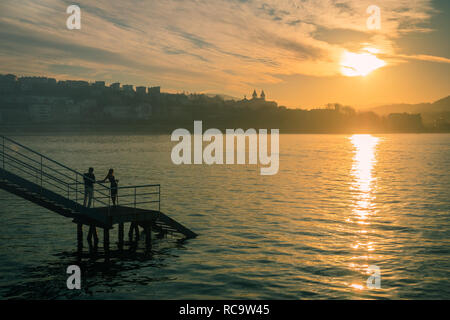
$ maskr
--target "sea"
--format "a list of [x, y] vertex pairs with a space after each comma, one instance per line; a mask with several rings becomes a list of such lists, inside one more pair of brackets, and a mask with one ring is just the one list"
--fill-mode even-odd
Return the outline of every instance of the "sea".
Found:
[[[175, 144], [168, 135], [90, 134], [43, 134], [11, 135], [12, 139], [78, 171], [85, 173], [88, 167], [94, 167], [97, 178], [103, 179], [109, 168], [113, 168], [121, 186], [147, 184], [161, 184], [161, 211], [197, 233], [194, 239], [182, 240], [172, 235], [154, 240], [151, 252], [145, 252], [143, 236], [135, 249], [113, 255], [108, 262], [99, 254], [90, 254], [85, 246], [82, 260], [77, 257], [76, 225], [70, 220], [0, 189], [0, 299], [349, 299], [450, 299], [450, 134], [280, 134], [279, 139], [279, 172], [274, 175], [261, 175], [259, 165], [174, 165], [170, 155]], [[66, 283], [69, 276], [67, 269], [71, 264], [81, 267], [81, 290], [69, 290]], [[111, 248], [116, 248], [117, 226], [111, 232]]]

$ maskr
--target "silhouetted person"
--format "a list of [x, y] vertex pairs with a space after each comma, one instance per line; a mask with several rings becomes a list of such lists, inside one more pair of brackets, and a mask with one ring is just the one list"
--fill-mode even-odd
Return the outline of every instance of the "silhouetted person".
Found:
[[91, 166], [88, 171], [88, 172], [83, 175], [84, 185], [85, 190], [84, 195], [84, 199], [83, 206], [86, 207], [90, 208], [91, 206], [93, 195], [95, 179], [94, 170]]
[[119, 180], [116, 180], [114, 176], [114, 170], [110, 168], [107, 175], [102, 181], [103, 184], [106, 180], [109, 180], [110, 184], [111, 194], [111, 199], [113, 203], [114, 207], [116, 205], [118, 190], [118, 184]]
[[[83, 206], [89, 208], [91, 207], [92, 200], [93, 196], [95, 179], [94, 170], [91, 166], [88, 171], [88, 172], [83, 175], [84, 185], [85, 189]], [[97, 247], [98, 243], [98, 237], [97, 233], [96, 228], [94, 225], [90, 225], [87, 241], [88, 241], [90, 247], [92, 247], [92, 238], [94, 238], [94, 246]]]

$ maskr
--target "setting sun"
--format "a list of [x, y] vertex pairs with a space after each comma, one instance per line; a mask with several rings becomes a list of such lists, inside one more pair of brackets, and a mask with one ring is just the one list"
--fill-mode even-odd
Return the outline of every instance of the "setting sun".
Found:
[[365, 50], [369, 52], [358, 53], [354, 53], [346, 51], [343, 53], [341, 63], [341, 73], [345, 76], [353, 77], [356, 76], [366, 76], [373, 71], [386, 65], [384, 61], [376, 57], [373, 53], [377, 52], [373, 50]]

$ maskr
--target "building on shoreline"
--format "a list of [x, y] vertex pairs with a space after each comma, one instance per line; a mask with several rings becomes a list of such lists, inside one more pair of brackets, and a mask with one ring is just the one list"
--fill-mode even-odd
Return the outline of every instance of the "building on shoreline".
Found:
[[120, 83], [112, 83], [107, 87], [104, 81], [89, 82], [78, 80], [57, 81], [53, 78], [39, 77], [25, 77], [19, 78], [14, 75], [0, 75], [0, 121], [2, 125], [31, 124], [81, 124], [91, 125], [100, 124], [128, 124], [145, 123], [169, 127], [200, 119], [218, 127], [258, 127], [266, 128], [275, 127], [289, 131], [303, 130], [305, 132], [343, 132], [347, 130], [405, 132], [423, 132], [425, 126], [431, 130], [449, 131], [450, 125], [450, 118], [444, 114], [427, 114], [422, 118], [420, 114], [392, 114], [388, 116], [380, 116], [370, 112], [356, 112], [353, 108], [330, 103], [326, 108], [309, 110], [291, 109], [279, 105], [274, 101], [269, 101], [263, 89], [259, 95], [255, 89], [251, 99], [225, 99], [219, 95], [175, 93], [161, 93], [160, 86], [148, 87], [138, 86], [135, 91], [133, 85], [124, 85], [122, 90]]
[[110, 88], [115, 91], [119, 91], [121, 86], [121, 84], [117, 82], [115, 83], [110, 84]]
[[147, 87], [143, 86], [139, 86], [137, 87], [136, 88], [136, 94], [143, 95], [147, 94]]
[[266, 95], [263, 89], [261, 92], [259, 96], [259, 98], [255, 88], [252, 94], [252, 99], [249, 100], [245, 95], [243, 99], [238, 102], [241, 107], [247, 107], [251, 109], [269, 108], [278, 108], [278, 104], [274, 101], [267, 101], [266, 99]]

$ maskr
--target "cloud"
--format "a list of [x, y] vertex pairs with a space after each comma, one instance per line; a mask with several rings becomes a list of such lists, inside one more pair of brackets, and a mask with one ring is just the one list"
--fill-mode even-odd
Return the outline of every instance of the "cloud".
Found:
[[393, 57], [396, 58], [410, 60], [415, 60], [432, 62], [443, 63], [450, 63], [450, 59], [448, 58], [436, 56], [420, 54], [418, 55], [404, 55], [400, 54]]
[[[383, 54], [400, 57], [395, 48], [395, 40], [405, 33], [428, 31], [425, 24], [433, 13], [430, 0], [389, 0], [379, 1], [382, 14], [382, 28], [378, 33], [366, 29], [366, 9], [374, 1], [356, 0], [224, 0], [106, 1], [78, 1], [82, 14], [82, 29], [69, 31], [65, 26], [66, 14], [65, 9], [72, 2], [53, 0], [34, 1], [28, 0], [19, 1], [3, 0], [0, 16], [0, 34], [3, 43], [0, 49], [0, 62], [4, 65], [35, 72], [46, 70], [48, 74], [58, 77], [73, 75], [79, 77], [103, 76], [105, 80], [128, 82], [145, 85], [158, 83], [173, 89], [202, 90], [239, 94], [250, 89], [256, 83], [276, 83], [282, 81], [282, 75], [309, 75], [323, 77], [337, 75], [340, 71], [339, 60], [344, 50], [361, 49], [363, 38], [365, 45], [381, 46]], [[443, 62], [444, 58], [432, 58], [418, 54], [414, 59]], [[399, 63], [401, 59], [391, 59], [391, 63]]]

